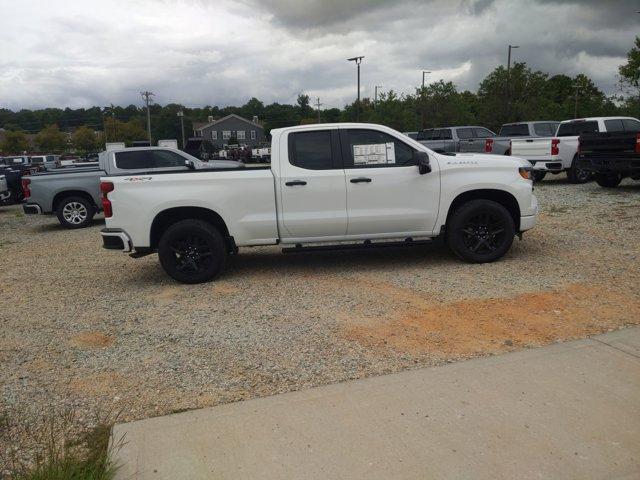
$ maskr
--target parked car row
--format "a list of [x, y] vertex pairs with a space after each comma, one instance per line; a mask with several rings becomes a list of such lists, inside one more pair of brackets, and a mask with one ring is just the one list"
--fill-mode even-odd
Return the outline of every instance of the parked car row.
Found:
[[[471, 126], [461, 126], [427, 129], [420, 132], [405, 132], [408, 137], [414, 135], [417, 140], [432, 150], [443, 153], [460, 153], [469, 152], [516, 156], [528, 160], [533, 166], [533, 179], [540, 182], [548, 173], [556, 174], [566, 172], [570, 183], [583, 183], [589, 181], [596, 175], [599, 184], [618, 184], [623, 177], [637, 177], [635, 160], [628, 158], [628, 153], [635, 154], [633, 148], [630, 152], [627, 147], [632, 146], [635, 136], [640, 130], [640, 121], [630, 117], [594, 117], [592, 118], [565, 120], [561, 122], [551, 121], [521, 122], [504, 124], [497, 135], [485, 127]], [[592, 156], [580, 160], [579, 149], [583, 136]], [[609, 163], [606, 168], [602, 165], [608, 157], [617, 158], [615, 167]], [[590, 160], [597, 153], [599, 159]]]

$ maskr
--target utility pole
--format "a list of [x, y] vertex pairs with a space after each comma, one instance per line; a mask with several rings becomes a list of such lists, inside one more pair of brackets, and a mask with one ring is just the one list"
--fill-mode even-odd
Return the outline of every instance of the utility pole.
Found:
[[358, 123], [360, 120], [360, 65], [364, 56], [359, 56], [346, 59], [349, 61], [354, 61], [357, 66], [357, 106], [356, 111], [357, 114], [356, 119]]
[[186, 149], [185, 148], [185, 141], [184, 122], [184, 112], [181, 108], [181, 110], [177, 112], [177, 115], [180, 119], [181, 128], [182, 144], [182, 150]]
[[318, 124], [321, 123], [320, 112], [320, 107], [322, 104], [320, 103], [320, 99], [321, 98], [317, 97], [316, 108], [317, 106], [317, 122]]
[[580, 84], [576, 83], [575, 88], [575, 99], [574, 114], [574, 118], [577, 118], [578, 114], [578, 107], [579, 89], [579, 85]]
[[378, 98], [378, 89], [383, 87], [379, 85], [375, 85], [374, 90], [375, 88], [374, 103], [374, 108], [378, 107], [377, 106]]
[[154, 95], [153, 93], [148, 91], [143, 91], [145, 92], [140, 92], [142, 96], [145, 101], [147, 113], [147, 127], [148, 139], [150, 146], [152, 141], [151, 132], [150, 114], [150, 110], [149, 106], [151, 99]]

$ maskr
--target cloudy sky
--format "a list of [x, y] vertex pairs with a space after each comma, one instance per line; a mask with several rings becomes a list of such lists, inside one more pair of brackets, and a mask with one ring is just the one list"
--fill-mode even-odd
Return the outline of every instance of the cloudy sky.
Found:
[[615, 91], [616, 73], [640, 28], [640, 1], [608, 0], [561, 1], [535, 0], [234, 0], [0, 0], [0, 107], [19, 108], [141, 104], [140, 90], [152, 90], [159, 104], [174, 102], [192, 106], [241, 104], [253, 96], [268, 102], [292, 102], [301, 91], [319, 99], [327, 107], [340, 107], [355, 97], [355, 67], [345, 59], [362, 54], [362, 96], [372, 96], [374, 85], [409, 93], [421, 82], [421, 70], [432, 70], [428, 80], [452, 80], [462, 88], [476, 90], [479, 81], [491, 70], [506, 60], [508, 43], [520, 45], [513, 58], [550, 73], [587, 74], [607, 93]]

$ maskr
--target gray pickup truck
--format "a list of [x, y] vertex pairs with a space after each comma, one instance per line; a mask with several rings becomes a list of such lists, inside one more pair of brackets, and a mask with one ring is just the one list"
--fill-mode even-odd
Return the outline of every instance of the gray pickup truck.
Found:
[[530, 122], [520, 122], [503, 124], [497, 136], [484, 142], [484, 152], [487, 153], [502, 155], [511, 155], [511, 140], [515, 138], [521, 139], [547, 137], [554, 135], [560, 122], [556, 121], [532, 121]]
[[189, 170], [197, 170], [211, 168], [242, 168], [242, 163], [231, 161], [218, 161], [204, 162], [176, 149], [161, 147], [139, 147], [118, 149], [100, 153], [98, 162], [93, 166], [76, 167], [72, 169], [62, 168], [32, 175], [22, 179], [23, 192], [26, 202], [23, 207], [25, 214], [55, 214], [64, 227], [72, 229], [82, 228], [90, 225], [95, 214], [102, 210], [102, 204], [100, 188], [100, 177], [107, 176], [155, 173], [164, 171]]
[[471, 152], [480, 153], [484, 152], [484, 144], [486, 139], [495, 137], [495, 133], [485, 127], [475, 126], [455, 126], [453, 127], [436, 128], [419, 131], [416, 140], [435, 152], [442, 153]]

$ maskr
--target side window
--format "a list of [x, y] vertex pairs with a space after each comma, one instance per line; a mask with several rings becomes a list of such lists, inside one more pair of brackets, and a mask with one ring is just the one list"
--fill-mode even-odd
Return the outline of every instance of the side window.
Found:
[[474, 130], [471, 128], [460, 128], [458, 129], [457, 130], [457, 134], [459, 139], [469, 139], [473, 137], [474, 135]]
[[605, 128], [607, 132], [623, 132], [624, 130], [623, 123], [621, 119], [613, 119], [609, 120], [604, 120]]
[[374, 130], [364, 129], [341, 130], [341, 140], [345, 168], [388, 167], [410, 166], [415, 165], [413, 148], [396, 138], [386, 133]]
[[154, 168], [155, 164], [153, 156], [150, 151], [132, 151], [128, 152], [117, 152], [115, 155], [115, 162], [118, 169], [128, 170], [131, 169], [150, 169]]
[[218, 132], [216, 130], [212, 130], [211, 134], [212, 136], [212, 140], [217, 140], [218, 138]]
[[255, 130], [251, 130], [250, 138], [253, 140], [257, 139], [256, 138], [256, 132]]
[[289, 160], [291, 164], [304, 169], [315, 170], [334, 169], [331, 134], [330, 130], [315, 131], [293, 133], [289, 135]]
[[474, 130], [476, 139], [477, 138], [490, 138], [494, 136], [494, 134], [490, 131], [484, 128], [475, 128]]
[[453, 138], [452, 135], [452, 131], [449, 129], [443, 129], [439, 131], [439, 134], [438, 139], [443, 140], [450, 140]]
[[625, 119], [623, 120], [622, 121], [624, 126], [624, 130], [627, 132], [640, 132], [640, 123], [638, 120], [630, 119]]
[[534, 129], [534, 132], [537, 136], [546, 137], [555, 135], [555, 132], [557, 128], [557, 124], [551, 123], [538, 123], [533, 125]]
[[245, 131], [243, 130], [239, 130], [238, 129], [236, 138], [239, 140], [245, 140]]
[[180, 155], [176, 153], [170, 151], [156, 150], [158, 151], [153, 151], [153, 155], [155, 163], [155, 168], [183, 167], [185, 166], [186, 159]]

